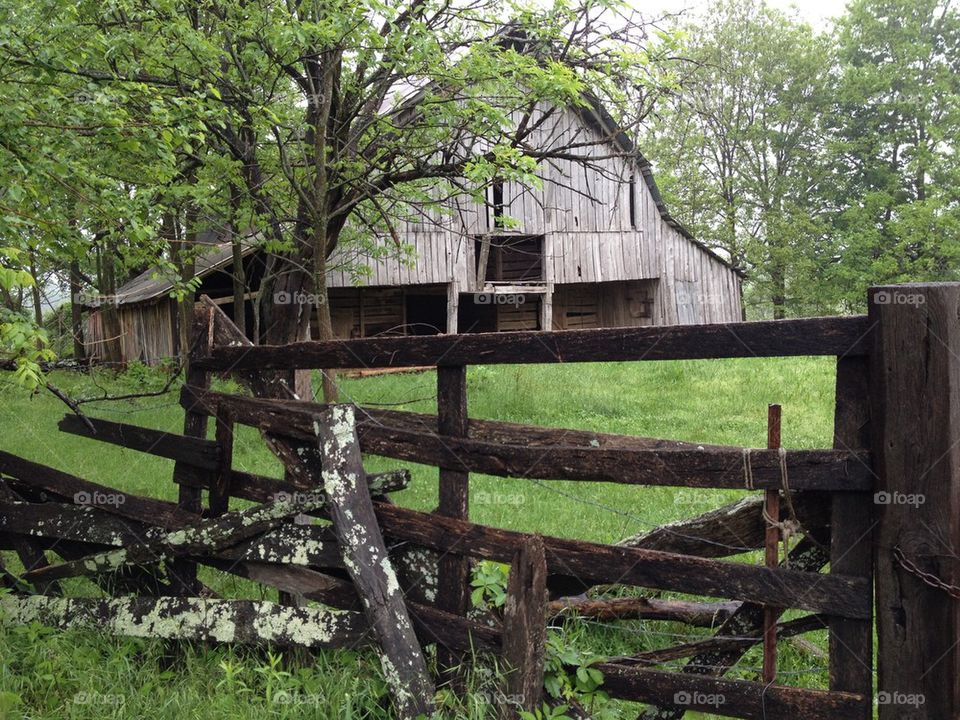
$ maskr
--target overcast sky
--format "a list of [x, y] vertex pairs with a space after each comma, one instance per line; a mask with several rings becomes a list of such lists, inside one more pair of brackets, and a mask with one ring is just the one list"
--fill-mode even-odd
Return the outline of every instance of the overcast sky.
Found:
[[[766, 0], [770, 6], [786, 11], [791, 14], [795, 13], [802, 19], [808, 22], [817, 29], [826, 29], [829, 25], [830, 18], [842, 14], [845, 4], [845, 0]], [[684, 9], [697, 10], [708, 5], [711, 0], [634, 0], [634, 6], [649, 17], [651, 10], [655, 16], [658, 10], [676, 12]]]

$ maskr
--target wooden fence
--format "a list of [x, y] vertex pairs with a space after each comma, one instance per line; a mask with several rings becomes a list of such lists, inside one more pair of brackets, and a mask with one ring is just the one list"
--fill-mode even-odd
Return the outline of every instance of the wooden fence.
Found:
[[[494, 652], [512, 669], [504, 695], [529, 709], [542, 700], [546, 614], [576, 611], [598, 618], [639, 617], [717, 626], [714, 638], [599, 663], [609, 695], [650, 704], [645, 720], [682, 717], [689, 709], [742, 718], [871, 718], [876, 703], [880, 718], [960, 718], [957, 539], [960, 522], [960, 285], [903, 285], [872, 289], [869, 316], [717, 325], [370, 339], [253, 348], [212, 302], [199, 306], [190, 369], [180, 400], [185, 410], [184, 436], [67, 415], [61, 430], [174, 459], [178, 504], [126, 495], [123, 503], [67, 504], [78, 494], [110, 496], [112, 490], [0, 452], [2, 538], [32, 570], [20, 579], [4, 571], [5, 582], [20, 593], [5, 602], [7, 617], [62, 626], [95, 625], [126, 633], [224, 641], [326, 646], [373, 641], [379, 646], [396, 710], [404, 718], [431, 711], [434, 679], [426, 672], [421, 646], [436, 644], [441, 667], [453, 667], [470, 648]], [[801, 356], [837, 357], [835, 435], [832, 449], [803, 450], [745, 449], [468, 419], [467, 365]], [[469, 473], [505, 477], [754, 491], [750, 499], [615, 546], [513, 532], [474, 524], [469, 519]], [[301, 402], [286, 375], [295, 369], [436, 366], [438, 415]], [[776, 639], [824, 628], [829, 630], [829, 691], [792, 687], [776, 679]], [[363, 472], [361, 453], [439, 467], [439, 509], [429, 515], [393, 505], [385, 496], [411, 481], [404, 470], [370, 477]], [[512, 564], [503, 623], [492, 627], [468, 618], [470, 562], [480, 558]], [[253, 579], [297, 598], [323, 601], [324, 607], [212, 599], [195, 579], [198, 562]], [[282, 481], [236, 471], [231, 464], [233, 427], [254, 425], [287, 469]], [[725, 599], [705, 602], [636, 598], [593, 604], [569, 596], [609, 583]], [[81, 574], [134, 595], [102, 601], [57, 598], [58, 580]], [[723, 678], [751, 647], [765, 648], [761, 681]], [[248, 387], [249, 396], [212, 391], [211, 374], [230, 374]], [[784, 558], [770, 551], [788, 525], [803, 536]], [[766, 547], [766, 566], [724, 559]], [[291, 522], [302, 512], [330, 520], [323, 526]], [[262, 503], [246, 511], [229, 511], [231, 497]], [[655, 666], [687, 658], [683, 672], [667, 672]], [[49, 565], [42, 551], [52, 546], [64, 562]], [[874, 627], [878, 638], [876, 688], [874, 684]], [[168, 574], [157, 573], [158, 558], [170, 565]], [[214, 441], [207, 439], [209, 419], [215, 419]], [[786, 610], [807, 613], [784, 621]]]

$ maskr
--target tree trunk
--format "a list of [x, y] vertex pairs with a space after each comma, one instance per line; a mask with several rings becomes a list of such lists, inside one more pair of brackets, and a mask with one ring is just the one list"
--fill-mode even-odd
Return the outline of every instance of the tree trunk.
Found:
[[773, 308], [773, 315], [774, 319], [784, 319], [786, 316], [786, 289], [785, 268], [777, 261], [772, 262], [770, 271], [772, 288], [771, 297]]
[[[326, 271], [326, 258], [324, 253], [316, 253], [314, 265], [314, 291], [316, 303], [316, 313], [318, 329], [318, 335], [317, 339], [322, 341], [334, 339], [327, 284]], [[338, 399], [338, 390], [336, 382], [336, 372], [331, 369], [322, 369], [322, 386], [324, 401], [328, 403], [336, 403]]]
[[30, 270], [30, 275], [34, 278], [34, 282], [31, 287], [32, 299], [35, 323], [38, 327], [42, 327], [43, 321], [41, 288], [36, 263], [36, 256], [35, 252], [31, 250], [29, 254]]
[[117, 288], [115, 260], [117, 255], [117, 243], [110, 233], [104, 237], [103, 251], [99, 253], [100, 281], [100, 294], [105, 297], [100, 306], [101, 310], [104, 345], [102, 354], [105, 364], [116, 369], [120, 369], [126, 364], [123, 356], [122, 333], [116, 294]]
[[79, 261], [74, 259], [70, 261], [69, 272], [69, 279], [71, 299], [71, 332], [73, 340], [73, 355], [75, 360], [81, 360], [85, 358], [85, 351], [83, 339], [82, 314], [82, 308], [80, 302], [80, 297], [82, 290], [81, 285]]
[[[195, 264], [192, 254], [196, 236], [196, 208], [191, 205], [187, 212], [184, 226], [180, 227], [178, 218], [171, 210], [164, 214], [162, 222], [162, 232], [170, 247], [171, 260], [182, 282], [186, 282], [192, 279], [195, 273]], [[194, 301], [192, 291], [175, 304], [175, 313], [176, 352], [182, 365], [186, 368], [189, 358], [190, 340], [190, 330], [192, 326]]]
[[245, 311], [245, 302], [246, 280], [243, 259], [242, 235], [237, 226], [237, 219], [239, 215], [240, 197], [240, 190], [231, 182], [230, 191], [231, 215], [228, 228], [232, 245], [233, 271], [233, 321], [241, 331], [247, 334]]

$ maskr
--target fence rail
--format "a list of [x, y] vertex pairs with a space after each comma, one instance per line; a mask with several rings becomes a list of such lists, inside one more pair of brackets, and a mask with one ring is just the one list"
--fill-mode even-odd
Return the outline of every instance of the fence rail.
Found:
[[530, 364], [799, 356], [859, 356], [868, 353], [870, 322], [866, 316], [853, 316], [703, 325], [653, 326], [631, 328], [393, 337], [301, 342], [280, 346], [215, 345], [193, 362], [197, 369], [211, 371], [302, 369], [311, 368], [340, 369], [509, 364]]
[[[77, 508], [73, 498], [113, 490], [0, 451], [0, 542], [39, 567], [27, 575], [52, 594], [59, 579], [91, 570], [91, 551], [116, 560], [104, 547], [131, 549], [141, 536], [162, 537], [176, 573], [162, 589], [187, 605], [148, 595], [158, 579], [135, 573], [123, 579], [139, 596], [118, 603], [16, 595], [13, 615], [65, 627], [84, 624], [121, 630], [115, 619], [135, 612], [201, 618], [174, 636], [207, 639], [223, 628], [204, 619], [219, 613], [237, 620], [236, 642], [267, 640], [251, 630], [290, 611], [270, 603], [188, 605], [197, 599], [196, 564], [207, 565], [336, 609], [302, 621], [339, 630], [304, 645], [343, 644], [361, 630], [406, 674], [390, 678], [395, 707], [402, 718], [430, 709], [431, 688], [419, 644], [437, 644], [441, 668], [449, 674], [473, 648], [497, 654], [514, 670], [507, 685], [529, 710], [541, 701], [545, 621], [549, 613], [578, 613], [606, 623], [632, 617], [717, 626], [713, 637], [600, 663], [608, 694], [654, 705], [640, 720], [680, 719], [690, 709], [744, 718], [873, 718], [873, 586], [880, 592], [878, 690], [890, 697], [923, 697], [909, 717], [935, 720], [960, 714], [957, 602], [904, 567], [898, 556], [947, 587], [960, 581], [954, 545], [960, 535], [960, 461], [952, 443], [959, 431], [960, 285], [885, 288], [879, 295], [922, 294], [925, 302], [893, 303], [872, 298], [869, 316], [683, 327], [311, 342], [282, 347], [252, 347], [214, 304], [200, 303], [191, 366], [180, 400], [186, 414], [183, 436], [97, 419], [64, 418], [61, 431], [173, 459], [179, 503], [127, 495], [124, 504]], [[833, 448], [782, 451], [697, 444], [468, 418], [466, 376], [467, 365], [794, 356], [824, 355], [837, 357], [835, 429]], [[479, 525], [469, 519], [469, 473], [543, 481], [559, 480], [758, 491], [742, 501], [612, 545], [533, 535]], [[438, 415], [299, 402], [271, 369], [437, 366]], [[775, 677], [775, 639], [827, 627], [829, 642], [829, 691], [722, 677], [766, 637], [763, 675]], [[412, 482], [407, 471], [365, 474], [360, 452], [439, 467], [438, 511], [422, 514], [382, 499]], [[470, 562], [480, 559], [510, 563], [508, 612], [494, 628], [467, 618]], [[333, 522], [328, 527], [268, 521], [253, 528], [229, 508], [231, 497], [262, 503], [261, 514], [282, 496], [319, 490], [326, 502], [300, 509]], [[284, 479], [267, 478], [232, 468], [234, 426], [255, 426], [286, 468]], [[592, 587], [610, 584], [720, 598], [725, 602], [642, 598], [570, 599]], [[232, 374], [253, 396], [211, 391], [211, 374]], [[783, 558], [769, 546], [789, 523], [804, 536]], [[769, 567], [728, 559], [765, 547]], [[170, 541], [184, 528], [203, 528], [188, 548]], [[46, 569], [42, 551], [54, 547], [66, 562]], [[882, 703], [880, 720], [903, 717], [903, 707]], [[910, 508], [894, 498], [921, 491], [924, 501]], [[652, 667], [668, 660], [687, 661], [680, 673]], [[4, 571], [0, 579], [20, 590], [20, 581]], [[215, 439], [207, 439], [209, 418], [216, 419]], [[786, 609], [808, 612], [784, 621]]]

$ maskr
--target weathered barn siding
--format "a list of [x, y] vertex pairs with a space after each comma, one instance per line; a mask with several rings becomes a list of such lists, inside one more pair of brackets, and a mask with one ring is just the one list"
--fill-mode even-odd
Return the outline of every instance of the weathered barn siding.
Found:
[[[147, 303], [135, 303], [118, 306], [118, 313], [121, 330], [121, 352], [125, 362], [139, 361], [152, 365], [177, 355], [176, 336], [174, 329], [174, 302], [166, 297]], [[87, 314], [84, 332], [84, 347], [88, 358], [97, 361], [104, 360], [106, 336], [103, 325], [101, 310], [95, 310]]]
[[654, 309], [657, 281], [652, 280], [598, 283], [581, 283], [555, 286], [552, 301], [552, 314], [553, 330], [584, 329], [607, 327], [629, 327], [653, 325], [655, 321]]
[[[488, 187], [485, 205], [461, 194], [417, 216], [413, 208], [404, 209], [411, 218], [393, 223], [400, 245], [391, 237], [378, 238], [365, 248], [341, 247], [329, 261], [328, 283], [334, 331], [338, 338], [403, 333], [511, 330], [732, 322], [742, 320], [740, 277], [728, 264], [696, 241], [666, 213], [648, 165], [622, 136], [602, 130], [605, 120], [582, 109], [553, 111], [528, 140], [529, 146], [591, 157], [588, 164], [571, 159], [541, 161], [537, 188], [506, 180], [497, 190]], [[132, 281], [131, 301], [120, 308], [125, 358], [153, 362], [176, 353], [172, 303], [150, 274]], [[86, 339], [91, 357], [99, 357], [103, 334], [96, 311], [90, 314]], [[207, 261], [207, 272], [227, 272], [232, 253], [224, 247]], [[478, 247], [487, 244], [492, 258], [478, 278]], [[542, 246], [542, 256], [526, 268], [523, 258]], [[438, 185], [431, 191], [446, 196], [450, 188]]]
[[[391, 239], [379, 241], [390, 256], [379, 260], [358, 254], [339, 253], [331, 262], [340, 268], [329, 277], [332, 288], [354, 286], [358, 280], [346, 269], [353, 265], [370, 266], [369, 274], [361, 277], [365, 286], [403, 286], [431, 283], [452, 283], [457, 294], [483, 292], [490, 288], [478, 282], [474, 238], [482, 236], [542, 235], [544, 264], [542, 283], [547, 289], [542, 301], [549, 317], [552, 287], [567, 284], [657, 280], [653, 322], [660, 324], [728, 322], [742, 319], [739, 276], [727, 264], [676, 227], [676, 223], [666, 218], [645, 178], [650, 172], [610, 144], [598, 145], [604, 139], [573, 110], [565, 110], [541, 126], [538, 136], [529, 139], [532, 146], [546, 148], [582, 143], [584, 155], [593, 151], [601, 158], [586, 164], [569, 160], [543, 161], [539, 172], [542, 188], [528, 188], [516, 182], [503, 182], [503, 214], [513, 219], [507, 230], [497, 228], [491, 205], [480, 205], [463, 195], [450, 203], [452, 211], [401, 224], [403, 242], [414, 246], [414, 256], [399, 257]], [[487, 203], [493, 202], [488, 188]]]

